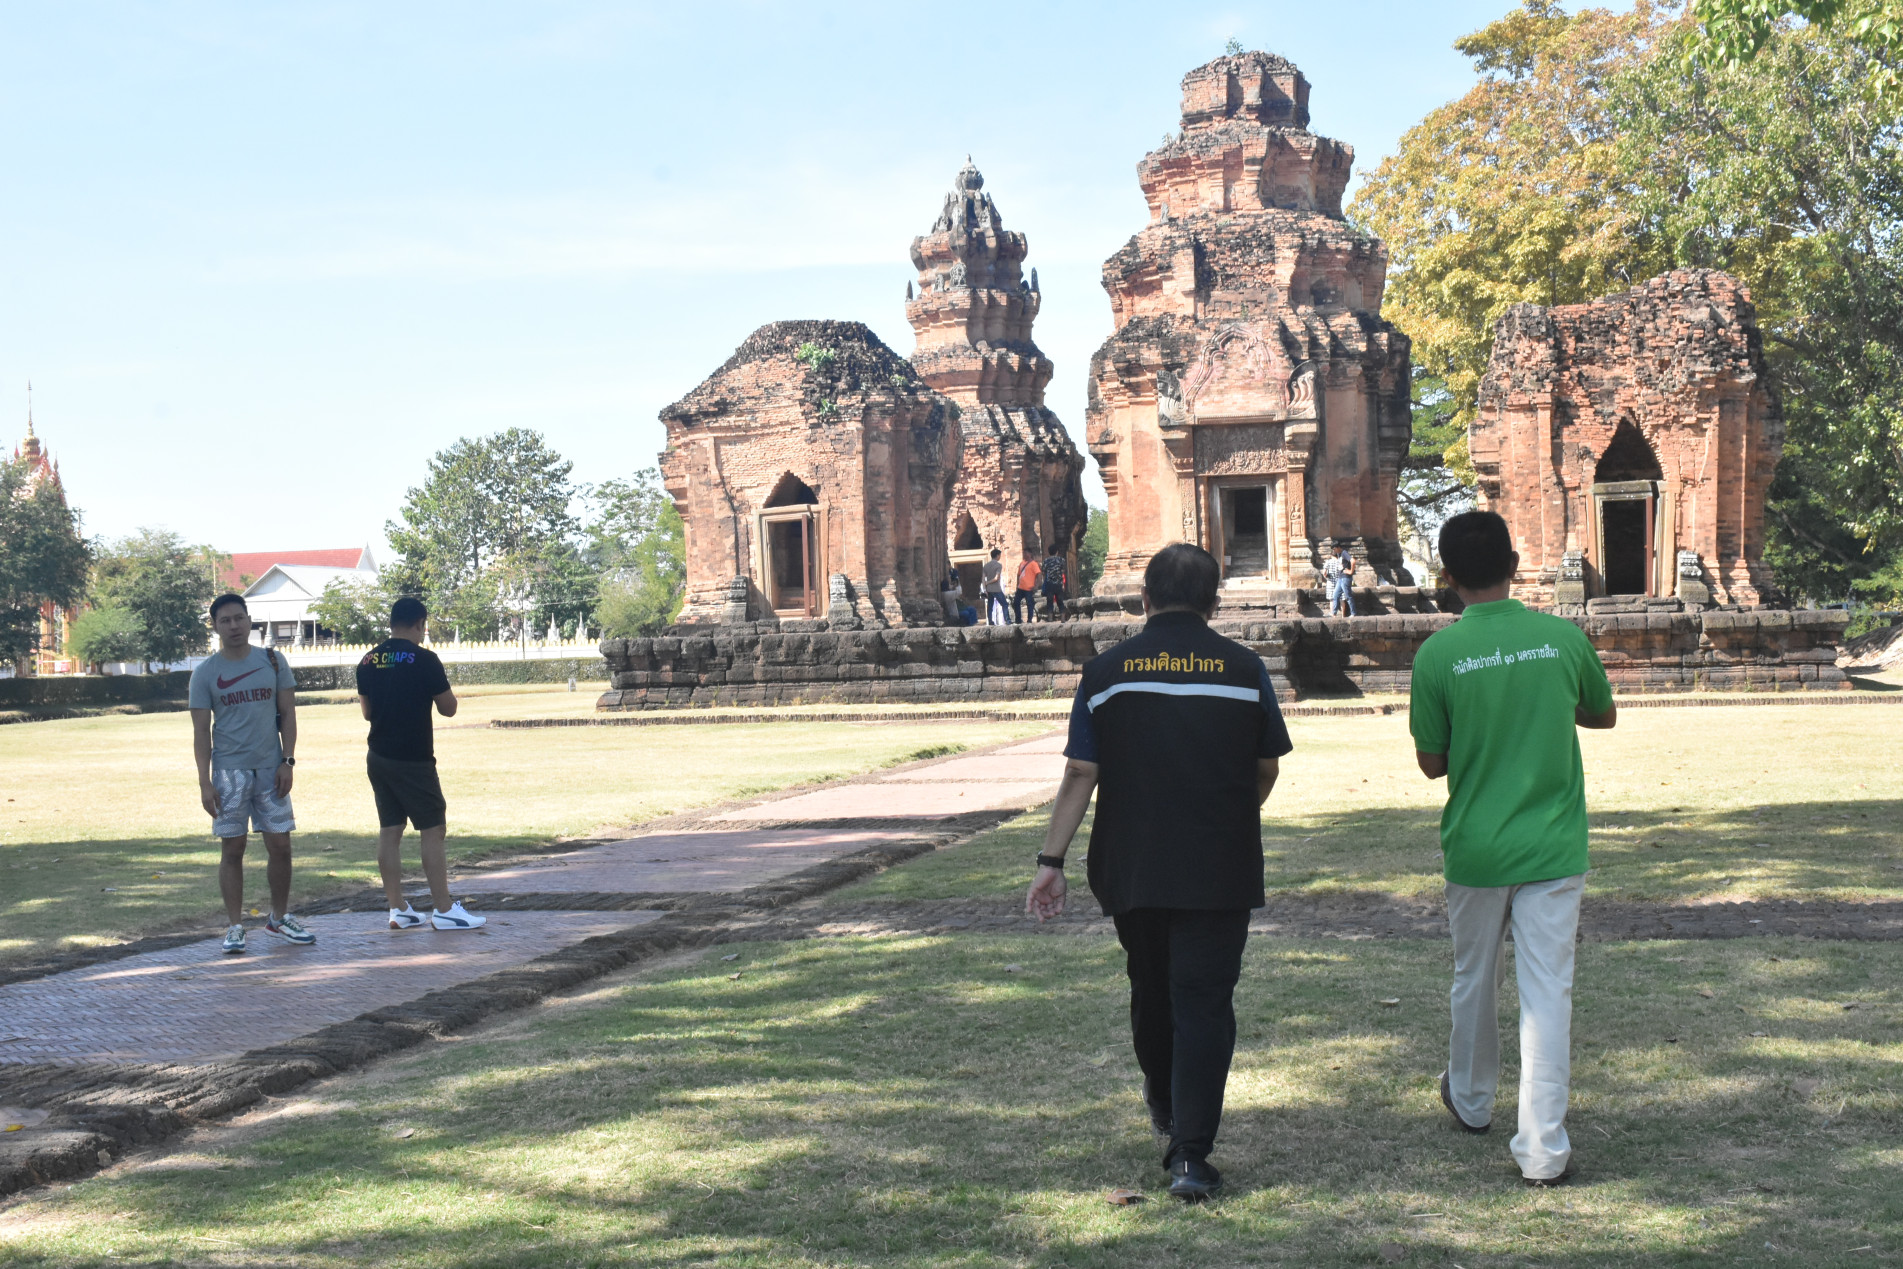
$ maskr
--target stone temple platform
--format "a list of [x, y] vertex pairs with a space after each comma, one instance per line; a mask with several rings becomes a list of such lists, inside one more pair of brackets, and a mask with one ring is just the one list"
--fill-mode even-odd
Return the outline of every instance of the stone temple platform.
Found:
[[[763, 623], [682, 627], [663, 637], [605, 640], [601, 646], [611, 672], [611, 688], [597, 702], [600, 710], [636, 710], [661, 707], [811, 703], [1006, 701], [1071, 694], [1084, 663], [1140, 629], [1135, 620], [1077, 621], [992, 627], [831, 628], [824, 622], [801, 622], [795, 630]], [[1655, 611], [1571, 616], [1593, 641], [1619, 694], [1695, 691], [1783, 692], [1846, 689], [1851, 684], [1835, 662], [1847, 615], [1841, 612], [1767, 609]], [[1262, 654], [1283, 700], [1408, 690], [1414, 653], [1428, 636], [1457, 618], [1440, 612], [1348, 618], [1218, 621], [1215, 628]]]

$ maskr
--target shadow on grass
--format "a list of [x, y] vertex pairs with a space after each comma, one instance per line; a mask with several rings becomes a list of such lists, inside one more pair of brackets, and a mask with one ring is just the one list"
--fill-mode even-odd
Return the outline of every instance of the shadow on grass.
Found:
[[[1204, 1211], [1167, 1203], [1126, 1040], [1119, 955], [1109, 941], [964, 938], [736, 946], [707, 952], [694, 965], [487, 1036], [444, 1046], [339, 1090], [353, 1101], [232, 1148], [232, 1170], [141, 1173], [86, 1182], [55, 1205], [75, 1215], [123, 1210], [154, 1250], [240, 1229], [253, 1254], [413, 1263], [504, 1264], [938, 1265], [1369, 1264], [1390, 1243], [1424, 1263], [1536, 1259], [1545, 1264], [1668, 1263], [1699, 1254], [1767, 1262], [1766, 1242], [1822, 1265], [1864, 1243], [1893, 1246], [1903, 1229], [1898, 1182], [1895, 982], [1903, 951], [1766, 941], [1748, 948], [1617, 944], [1582, 954], [1572, 1126], [1582, 1177], [1569, 1191], [1525, 1191], [1505, 1150], [1514, 1113], [1502, 1105], [1490, 1137], [1454, 1133], [1432, 1093], [1444, 1046], [1445, 949], [1436, 944], [1253, 944], [1239, 999], [1239, 1049], [1218, 1161], [1231, 1176], [1231, 1194]], [[59, 1264], [93, 1234], [19, 1249]], [[1142, 1187], [1154, 1201], [1126, 1209], [1102, 1201], [1111, 1186]]]
[[[1591, 814], [1589, 897], [1637, 902], [1680, 903], [1701, 898], [1892, 899], [1903, 897], [1903, 799], [1828, 803], [1765, 803], [1713, 808], [1669, 807], [1651, 811], [1596, 811]], [[1384, 806], [1303, 815], [1275, 814], [1264, 819], [1265, 882], [1272, 894], [1355, 891], [1402, 896], [1437, 895], [1442, 889], [1438, 808]], [[825, 903], [834, 906], [884, 902], [1021, 896], [1034, 871], [1030, 861], [1042, 845], [1048, 814], [1032, 812], [952, 849], [940, 851], [836, 892]], [[1072, 846], [1079, 861], [1086, 851], [1088, 820]], [[1089, 903], [1076, 868], [1077, 900]]]

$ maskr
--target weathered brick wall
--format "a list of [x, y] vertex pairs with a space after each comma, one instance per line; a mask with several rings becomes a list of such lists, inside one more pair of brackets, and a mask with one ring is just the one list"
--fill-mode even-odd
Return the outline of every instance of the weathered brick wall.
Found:
[[[1085, 662], [1136, 632], [1136, 622], [1107, 620], [1017, 626], [837, 631], [818, 628], [791, 632], [752, 626], [723, 627], [706, 634], [603, 641], [602, 651], [612, 671], [612, 687], [597, 704], [601, 710], [720, 705], [1005, 700], [1071, 694]], [[1847, 617], [1840, 612], [1770, 611], [1622, 615], [1574, 618], [1593, 641], [1617, 692], [1790, 691], [1846, 688], [1849, 682], [1833, 662]], [[1262, 654], [1283, 699], [1369, 692], [1406, 692], [1415, 653], [1428, 636], [1456, 618], [1441, 613], [1368, 618], [1216, 623], [1216, 628]]]
[[[1521, 560], [1515, 591], [1535, 599], [1552, 600], [1565, 552], [1583, 553], [1587, 596], [1606, 593], [1592, 490], [1597, 481], [1657, 480], [1655, 569], [1646, 594], [1673, 595], [1678, 551], [1695, 552], [1717, 603], [1749, 606], [1765, 602], [1771, 579], [1763, 559], [1765, 497], [1782, 450], [1784, 429], [1766, 369], [1754, 307], [1742, 283], [1725, 273], [1677, 269], [1622, 293], [1588, 303], [1553, 307], [1516, 305], [1501, 318], [1468, 443], [1488, 506], [1508, 519]], [[1606, 475], [1603, 462], [1613, 450], [1650, 465], [1645, 475]]]
[[683, 621], [724, 621], [734, 578], [747, 579], [749, 611], [763, 616], [769, 590], [757, 516], [794, 480], [807, 486], [818, 508], [811, 531], [819, 537], [817, 574], [811, 580], [819, 613], [829, 612], [828, 576], [846, 576], [851, 611], [858, 620], [889, 623], [940, 622], [939, 583], [943, 566], [946, 505], [958, 468], [961, 442], [956, 405], [930, 388], [865, 326], [849, 321], [775, 322], [754, 332], [722, 367], [686, 397], [660, 412], [668, 434], [660, 471], [684, 521], [687, 580]]

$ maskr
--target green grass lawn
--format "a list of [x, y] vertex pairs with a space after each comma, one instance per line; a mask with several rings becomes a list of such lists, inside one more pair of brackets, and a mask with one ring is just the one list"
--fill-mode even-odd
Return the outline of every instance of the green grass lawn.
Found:
[[[1640, 901], [1797, 898], [1860, 901], [1903, 898], [1903, 707], [1756, 707], [1628, 710], [1613, 732], [1581, 732], [1592, 834], [1588, 896]], [[1374, 890], [1408, 895], [1441, 890], [1438, 820], [1446, 785], [1420, 777], [1404, 716], [1289, 719], [1295, 751], [1282, 762], [1282, 776], [1263, 816], [1268, 885], [1274, 890]], [[1023, 891], [1047, 821], [1040, 814], [835, 894], [835, 901], [982, 897]], [[1088, 824], [1073, 847], [1081, 859]]]
[[[0, 1258], [17, 1265], [123, 1264], [909, 1266], [1370, 1265], [1394, 1254], [1421, 1265], [1873, 1264], [1903, 1256], [1903, 1100], [1895, 1076], [1903, 1056], [1902, 948], [1769, 940], [1585, 945], [1579, 965], [1572, 1129], [1580, 1178], [1565, 1190], [1525, 1190], [1506, 1150], [1514, 1112], [1503, 1104], [1492, 1135], [1472, 1138], [1450, 1127], [1433, 1091], [1444, 1047], [1447, 948], [1432, 942], [1253, 941], [1239, 994], [1239, 1048], [1218, 1155], [1231, 1192], [1202, 1210], [1169, 1202], [1137, 1092], [1118, 953], [1111, 939], [959, 936], [740, 945], [711, 949], [319, 1087], [238, 1124], [198, 1132], [169, 1155], [19, 1201], [0, 1214]], [[1104, 1196], [1121, 1185], [1146, 1191], [1150, 1202], [1114, 1208]]]
[[[218, 923], [217, 848], [198, 799], [188, 714], [167, 713], [0, 726], [0, 963], [60, 948], [93, 946], [168, 929]], [[546, 716], [591, 707], [594, 694], [557, 690], [473, 693], [453, 721], [438, 723], [437, 753], [449, 810], [451, 859], [468, 859], [640, 821], [732, 798], [865, 771], [951, 740], [974, 747], [1042, 732], [1042, 723], [809, 724], [496, 730], [486, 725], [494, 717]], [[301, 706], [293, 903], [376, 883], [374, 807], [363, 771], [365, 725], [354, 702]], [[254, 842], [247, 878], [254, 905], [264, 904], [263, 846]]]

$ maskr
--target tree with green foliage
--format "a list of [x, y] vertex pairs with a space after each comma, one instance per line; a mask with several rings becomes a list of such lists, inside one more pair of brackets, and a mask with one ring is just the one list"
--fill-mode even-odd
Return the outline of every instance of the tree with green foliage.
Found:
[[230, 561], [209, 547], [190, 547], [173, 531], [147, 528], [104, 549], [94, 564], [90, 599], [97, 608], [115, 608], [136, 617], [140, 631], [136, 658], [149, 666], [169, 664], [206, 651], [209, 641], [208, 604], [220, 589], [220, 571]]
[[[1404, 536], [1414, 539], [1416, 555], [1436, 560], [1439, 528], [1447, 519], [1473, 506], [1475, 478], [1468, 455], [1465, 426], [1458, 420], [1452, 396], [1443, 377], [1428, 373], [1423, 366], [1415, 366], [1411, 383], [1412, 431], [1409, 450], [1403, 461], [1397, 497]], [[1424, 577], [1415, 579], [1421, 585], [1434, 585], [1434, 579]]]
[[577, 491], [568, 478], [573, 467], [535, 431], [515, 427], [490, 436], [461, 440], [432, 457], [424, 484], [409, 491], [399, 519], [386, 524], [387, 539], [399, 554], [388, 584], [398, 593], [419, 593], [436, 617], [467, 633], [487, 633], [534, 610], [520, 606], [527, 598], [542, 599], [538, 585], [572, 599], [565, 589], [570, 578], [561, 568], [578, 526], [570, 508]]
[[1872, 61], [1865, 87], [1879, 96], [1894, 96], [1903, 90], [1903, 0], [1692, 0], [1691, 16], [1698, 30], [1686, 48], [1690, 65], [1715, 64], [1735, 69], [1755, 57], [1793, 17], [1860, 47]]
[[318, 625], [343, 643], [378, 643], [388, 632], [388, 616], [393, 599], [377, 581], [337, 577], [328, 582], [319, 598], [311, 604], [310, 612]]
[[37, 651], [42, 605], [73, 606], [85, 594], [92, 549], [81, 534], [78, 516], [67, 505], [60, 489], [51, 480], [35, 479], [35, 465], [27, 460], [0, 457], [0, 659], [21, 665]]
[[[1902, 98], [1871, 91], [1881, 58], [1842, 31], [1780, 23], [1751, 58], [1733, 63], [1693, 53], [1707, 32], [1691, 17], [1643, 2], [1627, 15], [1587, 8], [1568, 14], [1553, 0], [1527, 0], [1521, 8], [1456, 44], [1474, 59], [1482, 79], [1466, 96], [1430, 114], [1368, 180], [1352, 212], [1391, 246], [1394, 273], [1384, 311], [1412, 337], [1418, 366], [1444, 383], [1458, 429], [1470, 423], [1497, 320], [1511, 304], [1583, 302], [1679, 266], [1718, 268], [1741, 277], [1754, 298], [1789, 434], [1770, 499], [1768, 559], [1785, 589], [1821, 599], [1903, 590], [1903, 227]], [[1449, 448], [1448, 471], [1460, 474], [1463, 455]]]
[[684, 526], [672, 498], [666, 492], [655, 469], [645, 469], [628, 478], [606, 481], [593, 492], [598, 511], [589, 525], [583, 557], [600, 575], [596, 615], [603, 637], [651, 635], [676, 620], [685, 598]]
[[97, 666], [107, 663], [139, 661], [144, 658], [145, 640], [144, 625], [138, 614], [127, 608], [115, 605], [88, 608], [74, 620], [68, 649], [76, 659], [88, 665]]
[[1073, 593], [1080, 596], [1094, 594], [1094, 588], [1103, 571], [1108, 551], [1108, 522], [1107, 511], [1101, 508], [1089, 507], [1086, 526], [1077, 554], [1079, 575]]

